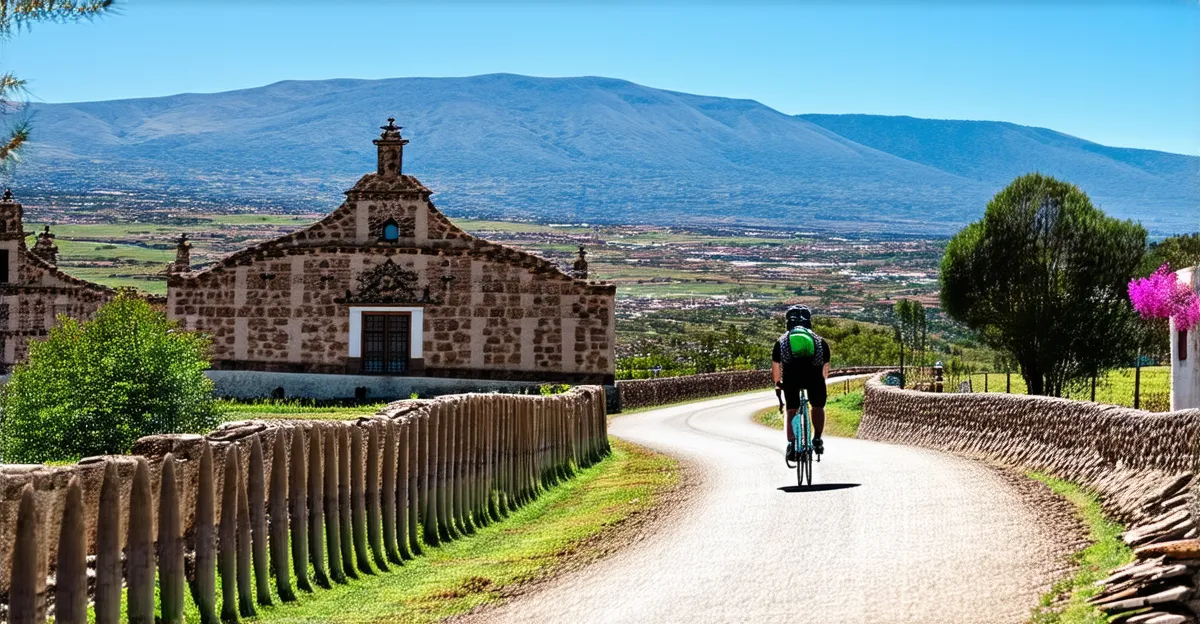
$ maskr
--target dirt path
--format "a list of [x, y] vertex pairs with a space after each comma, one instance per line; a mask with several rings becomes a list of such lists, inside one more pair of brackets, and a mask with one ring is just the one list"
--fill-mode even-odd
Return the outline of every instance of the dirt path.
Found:
[[783, 434], [750, 422], [751, 413], [776, 401], [772, 393], [760, 393], [616, 417], [610, 429], [618, 437], [679, 457], [691, 466], [688, 499], [644, 539], [605, 560], [551, 582], [500, 607], [478, 614], [470, 620], [490, 622], [762, 622], [999, 624], [1024, 621], [1058, 564], [1062, 547], [1012, 480], [982, 464], [931, 451], [843, 438], [828, 438], [825, 459], [815, 467], [814, 489], [797, 492], [794, 473], [783, 464]]

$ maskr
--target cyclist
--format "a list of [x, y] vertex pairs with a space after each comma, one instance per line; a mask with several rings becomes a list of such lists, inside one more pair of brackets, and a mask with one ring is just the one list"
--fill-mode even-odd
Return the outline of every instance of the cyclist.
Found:
[[[814, 431], [813, 449], [818, 455], [824, 452], [822, 436], [825, 420], [825, 408], [827, 396], [826, 384], [831, 353], [828, 342], [812, 331], [812, 312], [806, 306], [798, 305], [788, 309], [785, 314], [787, 330], [774, 345], [771, 370], [776, 387], [784, 393], [787, 417], [785, 429], [789, 443], [785, 454], [789, 462], [795, 460], [793, 420], [800, 406], [800, 389], [806, 390], [811, 409], [811, 418]], [[791, 336], [798, 328], [806, 328], [812, 339], [813, 346], [811, 355], [793, 355]]]

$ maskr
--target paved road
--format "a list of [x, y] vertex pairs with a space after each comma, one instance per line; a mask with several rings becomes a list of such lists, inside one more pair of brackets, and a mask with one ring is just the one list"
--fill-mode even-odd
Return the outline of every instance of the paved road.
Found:
[[1025, 621], [1048, 574], [1052, 538], [1006, 478], [979, 464], [936, 452], [851, 439], [829, 438], [824, 459], [815, 467], [814, 491], [795, 491], [795, 474], [783, 463], [784, 434], [751, 422], [751, 413], [776, 401], [771, 392], [685, 405], [618, 417], [611, 424], [613, 435], [679, 457], [691, 467], [689, 478], [696, 482], [679, 510], [651, 528], [647, 536], [609, 558], [558, 579], [481, 616], [487, 622], [600, 622], [675, 623], [726, 622], [988, 624]]

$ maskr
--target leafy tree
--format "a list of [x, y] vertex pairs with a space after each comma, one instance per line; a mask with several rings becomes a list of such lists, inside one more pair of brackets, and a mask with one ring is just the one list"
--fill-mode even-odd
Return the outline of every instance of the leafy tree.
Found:
[[920, 351], [921, 355], [921, 366], [924, 364], [924, 352], [927, 335], [927, 316], [923, 305], [918, 301], [910, 299], [901, 299], [895, 303], [893, 313], [894, 317], [893, 324], [895, 338], [900, 347], [900, 364], [902, 375], [905, 365], [904, 355], [906, 345], [911, 358], [913, 353]]
[[[99, 15], [111, 7], [113, 0], [0, 0], [0, 39], [7, 39], [23, 28], [28, 29], [36, 22], [63, 22], [89, 18]], [[10, 113], [20, 108], [19, 96], [24, 94], [25, 82], [10, 71], [0, 73], [0, 113]], [[5, 136], [0, 141], [0, 163], [10, 160], [29, 137], [29, 126], [26, 120], [20, 120], [5, 128]]]
[[31, 342], [28, 362], [16, 366], [0, 397], [4, 411], [0, 419], [0, 451], [7, 462], [39, 462], [127, 452], [138, 437], [159, 433], [204, 432], [220, 422], [212, 401], [212, 383], [206, 376], [208, 339], [200, 334], [183, 330], [132, 292], [120, 292], [116, 298], [99, 309], [92, 320], [83, 322], [62, 315], [46, 340]]
[[1137, 276], [1142, 277], [1150, 276], [1164, 264], [1169, 265], [1173, 270], [1177, 270], [1200, 264], [1200, 232], [1169, 237], [1161, 241], [1149, 245], [1144, 259], [1139, 268]]
[[1146, 231], [1139, 225], [1105, 216], [1078, 187], [1037, 173], [1019, 177], [990, 201], [982, 219], [963, 228], [948, 244], [941, 266], [941, 307], [951, 317], [979, 332], [984, 342], [1011, 355], [1019, 367], [1031, 394], [1061, 395], [1066, 387], [1131, 361], [1137, 346], [1134, 314], [1125, 297], [1127, 283], [1140, 266], [1146, 245]]

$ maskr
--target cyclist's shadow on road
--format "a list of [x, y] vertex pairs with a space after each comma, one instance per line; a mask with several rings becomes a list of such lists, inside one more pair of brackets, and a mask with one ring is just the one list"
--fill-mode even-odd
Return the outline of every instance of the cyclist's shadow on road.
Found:
[[808, 486], [804, 486], [790, 485], [777, 488], [779, 491], [787, 493], [811, 493], [831, 491], [855, 488], [862, 486], [858, 483], [819, 483]]

